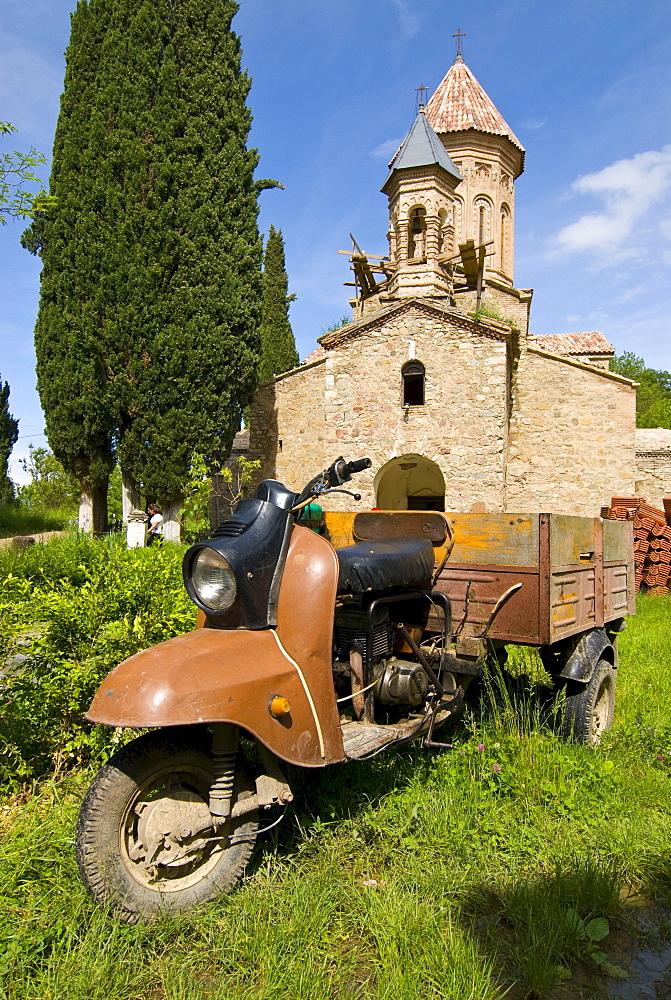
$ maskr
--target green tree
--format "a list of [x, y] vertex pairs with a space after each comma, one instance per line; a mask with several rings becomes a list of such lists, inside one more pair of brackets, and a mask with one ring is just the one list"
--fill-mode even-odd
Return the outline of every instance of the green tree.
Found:
[[254, 479], [254, 474], [260, 467], [261, 462], [240, 456], [228, 462], [225, 466], [212, 476], [201, 454], [196, 453], [192, 455], [189, 478], [185, 486], [184, 506], [180, 511], [187, 540], [195, 542], [202, 534], [211, 532], [210, 509], [212, 498], [223, 500], [225, 505], [230, 509], [245, 496]]
[[105, 531], [107, 524], [106, 502], [108, 478], [115, 462], [114, 444], [118, 409], [113, 364], [116, 353], [109, 348], [116, 328], [115, 277], [109, 250], [114, 228], [110, 221], [110, 172], [104, 161], [105, 133], [114, 133], [114, 109], [110, 107], [107, 120], [98, 100], [102, 91], [119, 87], [103, 73], [104, 11], [99, 2], [80, 0], [72, 17], [70, 42], [66, 55], [66, 73], [53, 150], [50, 193], [56, 202], [49, 211], [39, 214], [21, 242], [42, 257], [41, 298], [35, 333], [37, 384], [44, 412], [49, 445], [68, 473], [76, 477], [81, 490], [80, 527], [85, 530]]
[[636, 408], [636, 427], [647, 428], [661, 427], [671, 430], [671, 373], [652, 369], [646, 366], [644, 359], [630, 352], [625, 352], [612, 360], [610, 364], [611, 369], [617, 373], [638, 382]]
[[27, 509], [35, 511], [43, 511], [67, 508], [75, 510], [79, 499], [79, 488], [76, 480], [65, 471], [63, 467], [49, 449], [29, 445], [29, 459], [22, 459], [20, 463], [26, 473], [30, 475], [30, 482], [17, 488], [17, 500]]
[[295, 299], [295, 295], [288, 295], [288, 280], [286, 270], [284, 245], [281, 230], [277, 232], [271, 224], [265, 249], [262, 285], [262, 310], [261, 329], [262, 351], [259, 373], [260, 380], [267, 379], [296, 367], [299, 361], [292, 329], [289, 319], [289, 305]]
[[9, 459], [13, 446], [18, 438], [18, 422], [9, 411], [9, 403], [10, 389], [7, 382], [0, 382], [0, 502], [5, 503], [13, 498], [13, 485], [8, 474], [8, 467]]
[[193, 451], [202, 453], [209, 468], [217, 468], [228, 454], [244, 408], [255, 389], [259, 349], [261, 243], [257, 228], [258, 190], [273, 183], [252, 180], [258, 154], [245, 146], [252, 118], [246, 104], [250, 81], [240, 67], [240, 43], [229, 27], [238, 5], [231, 0], [80, 0], [73, 15], [64, 92], [55, 143], [51, 191], [58, 198], [55, 208], [36, 221], [25, 242], [44, 259], [41, 307], [37, 330], [38, 380], [51, 445], [59, 458], [91, 492], [103, 519], [108, 478], [117, 453], [124, 473], [163, 504], [167, 524], [180, 505]]
[[[17, 151], [0, 153], [0, 224], [7, 224], [7, 217], [22, 218], [31, 218], [39, 211], [48, 207], [51, 200], [42, 187], [39, 191], [29, 191], [25, 189], [24, 184], [42, 183], [33, 171], [37, 166], [46, 163], [46, 158], [32, 147], [27, 153]], [[0, 135], [9, 135], [17, 130], [9, 123], [0, 121]]]

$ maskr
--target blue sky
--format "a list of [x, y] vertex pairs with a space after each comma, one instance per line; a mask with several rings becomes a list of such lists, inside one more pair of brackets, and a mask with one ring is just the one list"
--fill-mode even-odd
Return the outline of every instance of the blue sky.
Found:
[[[600, 329], [619, 351], [632, 350], [656, 368], [671, 369], [671, 72], [671, 4], [666, 0], [448, 0], [243, 0], [233, 25], [242, 38], [243, 61], [253, 80], [250, 101], [255, 120], [250, 141], [262, 154], [257, 176], [278, 178], [286, 187], [261, 194], [260, 228], [266, 232], [271, 223], [284, 232], [290, 290], [298, 296], [290, 314], [300, 355], [308, 355], [322, 331], [348, 313], [348, 260], [335, 252], [348, 247], [350, 231], [369, 253], [386, 254], [387, 200], [380, 192], [388, 159], [413, 122], [418, 85], [434, 90], [455, 58], [454, 31], [464, 31], [464, 59], [527, 150], [525, 172], [516, 183], [516, 286], [534, 288], [530, 328], [536, 335]], [[11, 121], [18, 130], [0, 149], [35, 147], [50, 156], [60, 97], [73, 0], [2, 0], [0, 7], [0, 120]], [[29, 443], [43, 444], [43, 420], [35, 387], [32, 335], [39, 294], [39, 262], [19, 247], [22, 222], [10, 222], [0, 230], [0, 373], [11, 385], [10, 409], [20, 420], [20, 437], [13, 456], [26, 455]]]

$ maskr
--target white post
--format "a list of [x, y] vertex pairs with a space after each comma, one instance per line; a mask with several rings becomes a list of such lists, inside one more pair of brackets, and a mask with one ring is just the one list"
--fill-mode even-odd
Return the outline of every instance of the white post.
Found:
[[80, 495], [78, 526], [80, 531], [89, 534], [93, 534], [93, 497], [92, 492], [82, 489]]
[[124, 524], [128, 524], [130, 515], [132, 511], [137, 511], [140, 507], [140, 496], [136, 481], [127, 473], [122, 468], [122, 516]]
[[162, 505], [164, 521], [163, 526], [163, 536], [165, 541], [175, 542], [179, 543], [181, 540], [181, 521], [179, 512], [183, 504], [183, 498], [176, 498], [171, 501], [167, 501]]
[[145, 512], [140, 510], [135, 509], [130, 511], [127, 520], [127, 548], [144, 547], [146, 543], [147, 522], [148, 518]]

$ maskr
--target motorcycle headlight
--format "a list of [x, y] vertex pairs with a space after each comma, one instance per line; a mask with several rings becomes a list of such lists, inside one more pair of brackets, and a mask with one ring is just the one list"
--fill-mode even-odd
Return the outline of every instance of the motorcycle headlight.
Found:
[[192, 571], [191, 582], [196, 595], [202, 604], [211, 609], [219, 612], [228, 610], [234, 602], [236, 597], [236, 583], [234, 573], [226, 559], [215, 550], [206, 546], [200, 550], [196, 556], [192, 565]]

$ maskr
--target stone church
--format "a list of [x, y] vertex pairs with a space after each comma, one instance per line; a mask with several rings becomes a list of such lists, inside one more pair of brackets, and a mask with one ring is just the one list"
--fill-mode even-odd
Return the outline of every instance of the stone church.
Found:
[[[635, 384], [608, 370], [612, 347], [599, 332], [534, 337], [528, 332], [532, 290], [514, 286], [515, 181], [524, 170], [524, 148], [459, 55], [425, 107], [421, 107], [381, 186], [389, 204], [389, 257], [372, 260], [356, 248], [351, 257], [356, 283], [352, 322], [319, 338], [319, 346], [299, 367], [261, 384], [252, 405], [249, 456], [262, 460], [261, 476], [278, 479], [295, 489], [341, 454], [349, 460], [369, 455], [373, 467], [355, 481], [366, 505], [387, 509], [485, 510], [489, 512], [561, 512], [595, 516], [612, 495], [632, 493], [635, 483]], [[323, 506], [336, 510], [352, 506], [350, 499], [334, 495]]]

